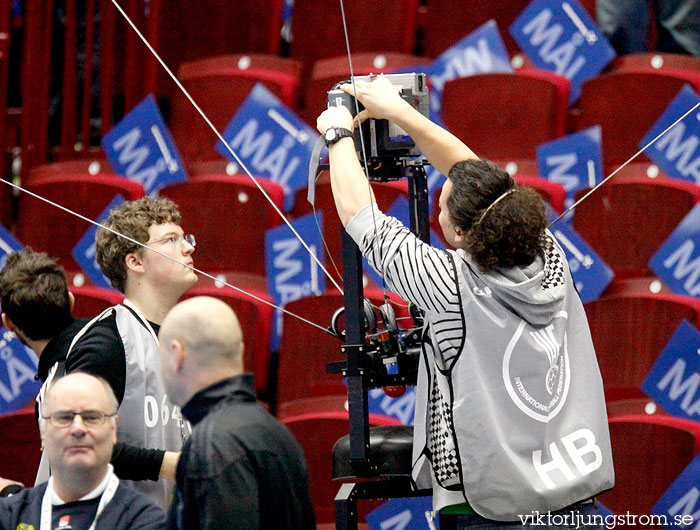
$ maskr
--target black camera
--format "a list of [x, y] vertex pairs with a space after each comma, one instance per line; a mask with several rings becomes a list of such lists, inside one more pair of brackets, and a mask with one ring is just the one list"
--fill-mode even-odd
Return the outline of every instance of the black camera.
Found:
[[[355, 144], [359, 159], [367, 162], [368, 178], [375, 181], [399, 180], [404, 176], [401, 170], [404, 160], [417, 156], [419, 152], [411, 138], [397, 125], [387, 120], [369, 119], [362, 123], [362, 134], [356, 129], [354, 136]], [[425, 73], [411, 73], [407, 74], [388, 74], [383, 76], [395, 86], [400, 95], [422, 114], [428, 118], [429, 112], [429, 95]], [[346, 106], [355, 117], [358, 106], [360, 111], [364, 109], [361, 103], [355, 101], [354, 97], [336, 87], [351, 81], [344, 81], [328, 92], [327, 106]], [[374, 73], [367, 76], [356, 76], [355, 80], [371, 82], [378, 77]], [[364, 149], [360, 140], [364, 140]]]

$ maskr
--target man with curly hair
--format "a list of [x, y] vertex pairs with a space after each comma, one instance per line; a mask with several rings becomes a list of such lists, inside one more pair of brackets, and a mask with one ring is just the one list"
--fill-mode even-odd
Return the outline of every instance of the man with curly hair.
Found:
[[[104, 378], [111, 386], [120, 404], [118, 438], [124, 444], [119, 465], [115, 463], [120, 478], [134, 481], [130, 485], [146, 494], [160, 506], [166, 510], [172, 494], [175, 468], [183, 441], [189, 433], [189, 427], [182, 419], [179, 409], [172, 404], [167, 395], [160, 371], [157, 334], [162, 320], [186, 290], [197, 282], [197, 276], [191, 268], [195, 242], [193, 236], [184, 234], [178, 209], [170, 199], [144, 197], [113, 209], [104, 225], [115, 232], [100, 228], [96, 235], [96, 250], [98, 263], [113, 285], [125, 295], [124, 302], [108, 309], [87, 324], [74, 338], [68, 349], [64, 373], [85, 372]], [[147, 249], [117, 234], [118, 233], [144, 244]], [[43, 467], [38, 478], [47, 478]]]
[[[318, 117], [317, 127], [325, 136], [329, 149], [332, 188], [340, 219], [367, 258], [394, 291], [423, 309], [425, 316], [416, 401], [412, 474], [418, 486], [433, 489], [433, 509], [439, 511], [442, 530], [497, 527], [508, 520], [524, 526], [560, 525], [574, 527], [592, 522], [603, 525], [591, 498], [613, 486], [613, 467], [602, 383], [585, 314], [563, 252], [548, 229], [543, 201], [534, 191], [516, 186], [510, 175], [492, 163], [480, 160], [464, 143], [417, 112], [384, 77], [370, 83], [356, 82], [357, 97], [365, 108], [359, 118], [387, 119], [405, 130], [437, 170], [448, 176], [439, 198], [439, 221], [446, 241], [457, 250], [440, 251], [422, 242], [398, 221], [379, 212], [357, 156], [350, 131], [357, 125], [345, 107], [331, 107]], [[340, 88], [353, 95], [353, 88], [346, 84]]]

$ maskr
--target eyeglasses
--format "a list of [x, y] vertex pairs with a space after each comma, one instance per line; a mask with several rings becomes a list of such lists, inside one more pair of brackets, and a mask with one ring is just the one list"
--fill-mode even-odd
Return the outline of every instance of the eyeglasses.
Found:
[[195, 247], [196, 245], [196, 240], [194, 234], [186, 234], [182, 235], [178, 234], [171, 234], [161, 239], [147, 243], [149, 245], [157, 243], [163, 243], [168, 244], [174, 246], [179, 244], [180, 246], [183, 242], [187, 242], [190, 246]]
[[61, 411], [49, 416], [43, 416], [43, 418], [49, 420], [52, 426], [59, 428], [64, 428], [69, 427], [73, 423], [75, 416], [80, 416], [83, 423], [86, 427], [97, 427], [103, 424], [106, 418], [115, 416], [116, 412], [111, 414], [107, 414], [101, 411], [95, 410], [87, 410], [82, 412], [66, 411]]

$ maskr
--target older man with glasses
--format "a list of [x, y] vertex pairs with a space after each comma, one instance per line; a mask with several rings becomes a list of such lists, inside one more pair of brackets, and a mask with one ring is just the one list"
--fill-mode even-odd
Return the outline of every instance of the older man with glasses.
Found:
[[[162, 320], [187, 289], [195, 284], [198, 278], [192, 269], [195, 238], [180, 227], [181, 217], [176, 205], [168, 199], [144, 197], [138, 200], [125, 203], [111, 212], [105, 225], [109, 230], [99, 229], [96, 236], [97, 260], [103, 272], [115, 288], [126, 295], [123, 303], [108, 309], [89, 323], [76, 335], [68, 349], [64, 369], [65, 373], [86, 372], [102, 377], [110, 384], [119, 403], [119, 440], [125, 444], [112, 461], [121, 479], [133, 481], [131, 485], [148, 496], [164, 509], [168, 506], [172, 494], [175, 469], [181, 448], [190, 431], [178, 408], [173, 405], [167, 395], [160, 372], [157, 335]], [[47, 477], [46, 458], [43, 457], [38, 479]], [[55, 376], [61, 376], [61, 367], [56, 367]]]
[[0, 529], [46, 529], [61, 528], [160, 529], [165, 527], [165, 513], [145, 496], [120, 483], [109, 462], [117, 439], [117, 401], [109, 384], [102, 379], [83, 373], [74, 373], [56, 381], [46, 393], [39, 422], [44, 451], [53, 472], [47, 482], [0, 500]]

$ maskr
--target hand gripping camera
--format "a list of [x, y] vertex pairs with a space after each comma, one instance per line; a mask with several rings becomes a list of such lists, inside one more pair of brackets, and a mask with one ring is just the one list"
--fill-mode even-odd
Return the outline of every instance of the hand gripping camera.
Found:
[[[357, 129], [353, 135], [359, 160], [367, 162], [368, 179], [382, 182], [392, 180], [398, 180], [405, 176], [402, 172], [403, 159], [408, 159], [417, 156], [419, 152], [413, 141], [399, 126], [386, 120], [369, 119], [362, 123], [362, 135]], [[422, 114], [428, 118], [429, 112], [429, 95], [425, 73], [410, 73], [408, 74], [390, 74], [382, 76], [393, 84], [403, 99], [407, 101]], [[327, 106], [345, 106], [355, 117], [357, 108], [354, 97], [337, 88], [341, 82], [328, 92]], [[370, 82], [378, 77], [374, 73], [367, 76], [356, 76], [355, 80]], [[360, 111], [364, 109], [361, 103], [357, 102]], [[364, 150], [360, 140], [364, 140]]]

